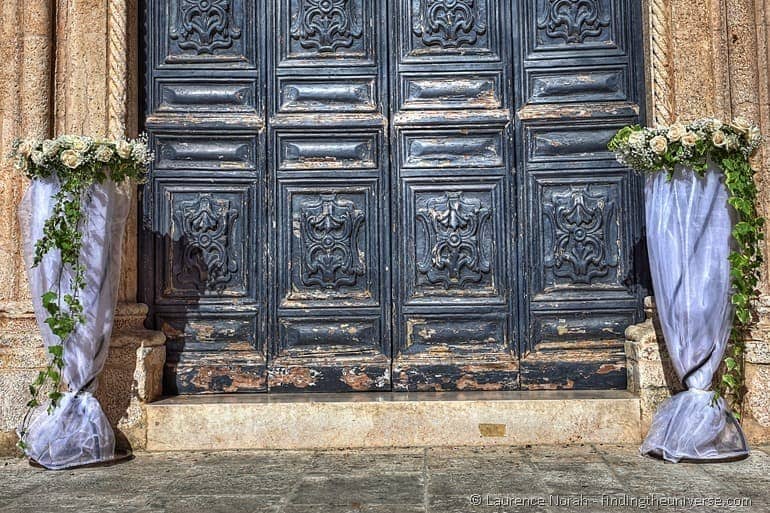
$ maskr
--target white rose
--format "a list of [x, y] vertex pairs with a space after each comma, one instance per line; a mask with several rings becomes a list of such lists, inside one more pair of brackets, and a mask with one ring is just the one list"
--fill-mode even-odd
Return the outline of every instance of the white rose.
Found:
[[120, 140], [116, 145], [116, 151], [121, 158], [126, 159], [130, 158], [132, 151], [132, 147], [129, 142], [124, 140]]
[[109, 162], [112, 158], [115, 152], [108, 146], [103, 145], [98, 147], [95, 153], [95, 156], [98, 161], [105, 163]]
[[718, 119], [713, 118], [708, 121], [709, 127], [713, 130], [720, 130], [724, 124]]
[[85, 152], [90, 146], [90, 141], [85, 138], [78, 137], [74, 139], [71, 146], [73, 150], [80, 152]]
[[633, 147], [640, 148], [645, 144], [645, 134], [641, 131], [635, 131], [630, 134], [628, 140], [628, 144]]
[[746, 118], [742, 117], [736, 117], [731, 124], [732, 128], [736, 130], [739, 134], [747, 135], [752, 127], [752, 124]]
[[61, 162], [67, 167], [74, 169], [80, 165], [82, 161], [81, 155], [77, 151], [70, 149], [63, 151], [60, 157]]
[[722, 147], [726, 148], [728, 144], [728, 141], [725, 133], [721, 130], [716, 130], [712, 135], [712, 143], [717, 147]]
[[666, 139], [663, 135], [659, 135], [652, 138], [649, 143], [650, 148], [657, 154], [660, 155], [664, 154], [668, 148], [668, 144]]
[[686, 130], [685, 126], [677, 122], [669, 128], [667, 136], [669, 141], [674, 142], [680, 141], [684, 134], [685, 134]]
[[687, 131], [681, 138], [681, 143], [685, 146], [694, 146], [698, 142], [700, 138], [697, 134], [693, 132]]

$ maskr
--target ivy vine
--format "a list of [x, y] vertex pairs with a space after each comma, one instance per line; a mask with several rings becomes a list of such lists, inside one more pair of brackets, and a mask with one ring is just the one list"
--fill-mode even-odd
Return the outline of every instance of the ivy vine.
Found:
[[[41, 304], [47, 315], [45, 322], [60, 343], [48, 346], [48, 362], [29, 386], [30, 396], [19, 432], [19, 448], [27, 449], [26, 438], [32, 414], [42, 403], [43, 390], [49, 400], [48, 413], [53, 413], [63, 395], [61, 391], [66, 347], [78, 324], [85, 322], [80, 295], [86, 285], [85, 269], [80, 260], [83, 241], [83, 228], [87, 221], [84, 207], [88, 202], [93, 186], [109, 180], [119, 184], [131, 179], [139, 181], [143, 179], [152, 156], [148, 151], [145, 139], [129, 140], [94, 139], [89, 137], [65, 135], [53, 140], [16, 140], [10, 153], [16, 168], [30, 179], [55, 179], [60, 187], [54, 195], [50, 216], [44, 223], [42, 237], [35, 242], [32, 266], [37, 267], [49, 253], [59, 252], [57, 288], [44, 292], [41, 298]], [[69, 276], [69, 282], [65, 283], [65, 276]]]

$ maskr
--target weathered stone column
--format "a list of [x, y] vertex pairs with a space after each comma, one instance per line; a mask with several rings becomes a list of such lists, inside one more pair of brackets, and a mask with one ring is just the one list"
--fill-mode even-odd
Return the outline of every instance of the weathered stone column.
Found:
[[20, 420], [26, 400], [27, 384], [33, 380], [39, 367], [46, 362], [39, 338], [33, 334], [36, 330], [27, 291], [26, 274], [18, 271], [23, 268], [19, 227], [16, 210], [27, 181], [17, 172], [6, 157], [14, 139], [20, 136], [47, 137], [51, 136], [53, 13], [53, 0], [7, 0], [0, 7], [0, 79], [0, 209], [5, 228], [0, 233], [0, 454], [13, 451], [16, 441], [15, 428]]
[[[770, 45], [767, 38], [770, 33], [770, 0], [743, 0], [729, 6], [731, 16], [735, 16], [730, 25], [731, 39], [736, 47], [732, 53], [738, 53], [738, 60], [743, 92], [735, 92], [733, 101], [735, 109], [758, 121], [766, 140], [756, 164], [761, 172], [758, 178], [760, 190], [761, 213], [766, 219], [770, 219], [770, 68]], [[755, 443], [767, 443], [770, 439], [770, 274], [767, 267], [770, 262], [770, 241], [767, 235], [770, 231], [770, 225], [766, 225], [764, 278], [761, 287], [762, 296], [758, 309], [758, 322], [752, 333], [752, 339], [747, 345], [745, 357], [745, 383], [747, 391], [743, 411], [744, 416], [743, 423], [749, 441]]]

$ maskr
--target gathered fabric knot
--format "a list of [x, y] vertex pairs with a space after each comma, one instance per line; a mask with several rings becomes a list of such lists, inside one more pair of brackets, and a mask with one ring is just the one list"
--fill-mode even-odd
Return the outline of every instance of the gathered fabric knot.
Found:
[[692, 392], [703, 393], [714, 394], [713, 390], [693, 387], [688, 387], [690, 388], [687, 388], [686, 392]]

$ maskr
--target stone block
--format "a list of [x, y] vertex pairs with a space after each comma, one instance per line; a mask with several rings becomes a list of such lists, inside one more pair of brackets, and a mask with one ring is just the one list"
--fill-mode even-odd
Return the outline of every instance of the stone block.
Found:
[[682, 388], [671, 361], [664, 343], [662, 334], [653, 319], [648, 319], [642, 323], [630, 326], [626, 331], [626, 339], [625, 348], [628, 361], [629, 390], [638, 391], [645, 388], [652, 388], [667, 387], [673, 391], [678, 390]]
[[656, 388], [647, 388], [641, 391], [640, 396], [641, 422], [641, 432], [644, 437], [649, 430], [652, 420], [660, 405], [666, 400], [672, 396], [672, 391], [666, 387], [658, 387]]
[[744, 398], [743, 416], [742, 423], [750, 442], [757, 443], [766, 443], [770, 441], [770, 365], [760, 365], [746, 362], [745, 371], [745, 381], [747, 392]]
[[770, 365], [770, 331], [761, 330], [764, 337], [757, 339], [747, 341], [745, 345], [745, 360], [747, 364], [757, 364]]
[[[382, 447], [486, 446], [542, 445], [572, 443], [638, 443], [640, 439], [640, 400], [626, 391], [529, 391], [525, 392], [479, 392], [463, 394], [449, 392], [412, 394], [395, 393], [339, 394], [311, 394], [207, 396], [180, 396], [147, 404], [147, 449], [151, 451], [244, 449], [316, 449]], [[490, 436], [489, 425], [498, 426]]]

